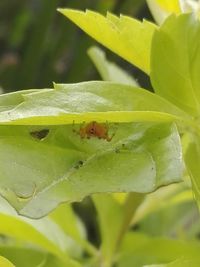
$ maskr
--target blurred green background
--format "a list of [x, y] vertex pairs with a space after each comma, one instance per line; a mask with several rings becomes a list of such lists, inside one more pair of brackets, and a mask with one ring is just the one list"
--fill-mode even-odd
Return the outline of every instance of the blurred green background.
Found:
[[[89, 37], [55, 10], [59, 7], [66, 7], [84, 10], [91, 9], [104, 14], [109, 11], [119, 15], [121, 13], [139, 18], [146, 18], [152, 20], [151, 16], [144, 0], [0, 0], [0, 87], [6, 92], [24, 89], [35, 88], [45, 88], [52, 87], [52, 81], [65, 83], [78, 82], [95, 79], [100, 79], [87, 54], [87, 49], [97, 43]], [[109, 59], [116, 62], [138, 79], [141, 84], [147, 88], [150, 86], [147, 77], [132, 66], [118, 57], [106, 50]]]

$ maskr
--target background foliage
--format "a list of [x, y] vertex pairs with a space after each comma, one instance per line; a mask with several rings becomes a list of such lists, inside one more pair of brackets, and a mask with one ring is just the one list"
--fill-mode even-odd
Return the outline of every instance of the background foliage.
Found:
[[[86, 52], [89, 47], [95, 43], [95, 42], [62, 16], [55, 11], [57, 7], [64, 7], [80, 9], [92, 9], [104, 14], [109, 10], [117, 14], [122, 13], [132, 16], [141, 17], [149, 17], [150, 15], [144, 0], [126, 0], [122, 1], [114, 0], [54, 0], [50, 1], [46, 0], [34, 0], [10, 1], [2, 0], [0, 5], [0, 85], [6, 91], [11, 91], [20, 90], [24, 88], [45, 88], [52, 87], [52, 81], [65, 83], [70, 82], [77, 82], [94, 79], [100, 79], [90, 61]], [[123, 61], [119, 62], [133, 73], [133, 68], [128, 65]], [[114, 58], [119, 61], [119, 58], [111, 56]]]
[[[168, 81], [162, 68], [163, 60], [161, 45], [163, 41], [161, 33], [171, 34], [170, 27], [178, 22], [172, 18], [165, 27], [154, 35], [153, 48], [159, 56], [152, 59], [152, 68], [158, 70], [150, 76], [157, 93], [165, 96], [172, 104], [150, 92], [134, 88], [139, 83], [151, 91], [149, 78], [124, 61], [107, 51], [108, 58], [128, 70], [128, 75], [105, 58], [105, 54], [97, 48], [89, 48], [96, 43], [55, 11], [58, 6], [81, 9], [89, 8], [105, 14], [107, 10], [117, 14], [121, 13], [140, 18], [152, 18], [144, 1], [123, 0], [59, 1], [40, 0], [28, 1], [0, 1], [0, 80], [4, 93], [27, 88], [45, 88], [52, 87], [52, 80], [56, 82], [55, 86], [56, 90], [48, 89], [41, 92], [37, 90], [17, 93], [1, 97], [1, 121], [14, 119], [17, 124], [20, 119], [25, 125], [0, 125], [1, 139], [0, 165], [1, 169], [1, 194], [22, 214], [32, 218], [28, 218], [18, 214], [2, 197], [0, 201], [0, 265], [23, 267], [28, 263], [30, 267], [60, 267], [64, 266], [79, 267], [106, 267], [115, 266], [119, 267], [164, 266], [200, 266], [199, 248], [199, 235], [200, 231], [199, 216], [187, 172], [184, 173], [184, 182], [164, 187], [148, 195], [136, 193], [95, 194], [80, 203], [62, 204], [46, 216], [44, 216], [61, 202], [67, 200], [79, 200], [83, 197], [98, 190], [123, 191], [149, 192], [164, 184], [180, 181], [182, 171], [180, 146], [177, 128], [171, 122], [177, 117], [191, 118], [195, 112], [191, 108], [194, 104], [190, 98], [179, 92], [174, 96], [168, 95], [165, 86], [169, 81], [174, 86], [185, 84], [183, 78]], [[119, 139], [111, 143], [81, 142], [80, 137], [74, 135], [70, 125], [59, 125], [62, 121], [71, 120], [70, 115], [67, 119], [54, 112], [58, 117], [58, 126], [53, 125], [48, 107], [83, 112], [91, 111], [86, 117], [89, 122], [96, 111], [102, 112], [97, 119], [105, 121], [103, 111], [112, 110], [105, 115], [112, 121], [115, 111], [119, 120], [126, 123], [117, 126]], [[189, 137], [185, 133], [182, 137], [183, 150], [187, 151], [186, 158], [197, 179], [198, 167], [194, 163], [199, 154], [195, 144], [189, 144]], [[86, 53], [87, 49], [103, 79], [116, 82], [125, 81], [126, 85], [120, 85], [94, 82], [75, 85], [63, 85], [63, 83], [78, 82], [86, 80], [100, 79]], [[44, 118], [28, 118], [32, 114], [38, 114], [47, 115], [49, 135], [41, 143], [38, 137], [38, 124], [43, 130]], [[84, 93], [92, 93], [97, 99], [100, 95], [104, 101], [98, 105], [88, 99], [87, 105], [73, 107], [73, 102], [83, 97]], [[185, 44], [185, 35], [178, 31], [182, 28], [177, 26], [177, 31], [180, 35], [175, 53], [180, 51], [180, 61], [176, 61], [177, 69], [184, 67], [181, 56], [187, 48], [178, 49], [180, 40]], [[68, 181], [61, 179], [67, 173], [65, 157], [69, 159], [68, 163], [78, 175]], [[98, 167], [96, 160], [109, 163], [104, 165], [105, 175], [100, 175], [103, 169]], [[117, 162], [124, 167], [115, 172], [110, 167]], [[153, 15], [159, 24], [163, 19], [158, 12]], [[46, 174], [50, 178], [47, 184], [39, 183]], [[114, 94], [119, 88], [124, 94], [124, 99]], [[49, 189], [56, 179], [58, 187], [43, 191], [43, 187]], [[132, 110], [140, 111], [138, 116], [129, 116]], [[172, 52], [170, 42], [165, 41], [165, 46]], [[144, 71], [149, 72], [149, 64], [141, 67]], [[184, 16], [180, 23], [188, 22], [189, 17]], [[148, 118], [150, 122], [143, 124], [137, 122]], [[137, 171], [135, 178], [129, 181], [128, 177]], [[166, 70], [171, 71], [171, 67], [166, 59]], [[38, 202], [36, 197], [38, 187], [41, 191]], [[191, 100], [189, 108], [183, 105], [187, 100]], [[80, 167], [92, 157], [85, 169]], [[76, 192], [77, 180], [82, 189]], [[150, 117], [142, 113], [146, 108], [149, 112]], [[112, 177], [120, 180], [119, 184], [113, 182]], [[46, 110], [44, 104], [47, 98], [49, 101]], [[194, 81], [198, 83], [198, 76], [194, 75]], [[95, 171], [97, 183], [93, 184]], [[174, 9], [179, 13], [175, 0]], [[154, 124], [164, 120], [166, 124]], [[50, 166], [54, 166], [55, 172], [51, 172]], [[125, 179], [121, 182], [121, 177], [125, 173]], [[147, 184], [146, 173], [150, 174]], [[20, 184], [13, 182], [13, 176]], [[179, 128], [181, 135], [185, 129]], [[65, 199], [67, 191], [70, 199]], [[122, 120], [128, 117], [131, 122]], [[157, 2], [152, 0], [152, 7]], [[83, 120], [80, 115], [78, 122]], [[184, 86], [185, 92], [189, 86]], [[111, 180], [106, 179], [108, 174]], [[81, 180], [84, 175], [87, 179]], [[127, 143], [122, 144], [121, 139]], [[116, 19], [110, 15], [110, 19]]]

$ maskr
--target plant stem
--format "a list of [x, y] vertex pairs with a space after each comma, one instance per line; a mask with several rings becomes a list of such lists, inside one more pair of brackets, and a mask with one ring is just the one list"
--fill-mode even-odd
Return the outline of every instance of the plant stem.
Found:
[[124, 205], [124, 219], [121, 226], [121, 229], [120, 229], [116, 244], [116, 251], [119, 248], [125, 234], [129, 228], [130, 225], [135, 212], [143, 200], [145, 196], [145, 194], [138, 193], [132, 192], [134, 193], [129, 193], [129, 194]]
[[82, 244], [86, 252], [92, 256], [97, 256], [97, 255], [99, 252], [97, 248], [87, 241], [83, 240], [82, 239]]

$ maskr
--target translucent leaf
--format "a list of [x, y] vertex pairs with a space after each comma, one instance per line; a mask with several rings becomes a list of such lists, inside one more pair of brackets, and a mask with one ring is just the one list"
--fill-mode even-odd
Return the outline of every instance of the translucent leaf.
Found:
[[110, 13], [105, 17], [96, 12], [90, 11], [88, 10], [85, 12], [69, 9], [58, 9], [59, 13], [60, 12], [72, 21], [88, 34], [102, 44], [120, 56], [136, 66], [145, 72], [149, 74], [150, 66], [150, 52], [152, 36], [156, 28], [155, 24], [145, 21], [141, 22], [135, 19], [122, 15], [118, 17]]
[[4, 111], [9, 110], [15, 107], [24, 101], [23, 95], [24, 95], [40, 91], [41, 90], [36, 89], [34, 90], [24, 90], [10, 93], [6, 94], [2, 94], [0, 98], [0, 112]]
[[[179, 135], [174, 125], [168, 124], [121, 124], [117, 126], [116, 133], [111, 142], [94, 138], [81, 140], [80, 136], [73, 132], [72, 126], [48, 127], [50, 133], [43, 142], [29, 136], [33, 128], [10, 126], [1, 126], [1, 133], [2, 136], [0, 144], [1, 150], [0, 156], [1, 174], [1, 194], [22, 214], [33, 217], [40, 217], [47, 213], [58, 205], [58, 203], [65, 201], [77, 201], [90, 194], [100, 192], [149, 192], [154, 190], [159, 186], [179, 181], [182, 175], [182, 164]], [[115, 127], [115, 125], [110, 125], [110, 127]], [[14, 136], [10, 135], [14, 132]]]
[[199, 89], [200, 85], [200, 77], [199, 73], [200, 65], [200, 21], [190, 14], [184, 14], [177, 17], [173, 15], [168, 18], [158, 31], [155, 32], [152, 44], [151, 67], [151, 79], [156, 93], [164, 97], [187, 112], [195, 116], [200, 113], [200, 93]]

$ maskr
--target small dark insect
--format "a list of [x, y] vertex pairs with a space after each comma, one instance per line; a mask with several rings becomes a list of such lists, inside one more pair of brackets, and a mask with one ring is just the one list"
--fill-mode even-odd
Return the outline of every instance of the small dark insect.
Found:
[[120, 149], [119, 148], [115, 148], [115, 153], [120, 153]]
[[79, 131], [74, 130], [74, 132], [78, 133], [82, 139], [86, 138], [89, 139], [92, 137], [96, 137], [100, 139], [103, 139], [109, 142], [111, 141], [114, 136], [114, 134], [111, 136], [109, 136], [109, 127], [107, 124], [103, 123], [99, 123], [95, 121], [91, 121], [93, 122], [88, 123], [85, 125], [81, 127], [80, 127]]
[[80, 159], [74, 167], [76, 169], [80, 169], [78, 168], [82, 167], [84, 162], [81, 160]]
[[35, 138], [41, 140], [45, 138], [48, 134], [49, 133], [49, 129], [41, 129], [43, 130], [35, 131], [30, 132], [30, 135]]

